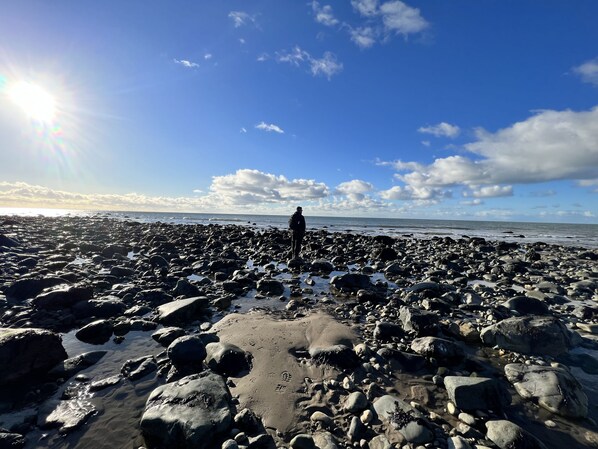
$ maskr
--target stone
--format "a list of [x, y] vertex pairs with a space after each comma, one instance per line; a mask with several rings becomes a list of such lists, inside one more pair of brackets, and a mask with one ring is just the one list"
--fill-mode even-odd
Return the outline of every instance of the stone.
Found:
[[310, 417], [310, 421], [314, 423], [319, 423], [324, 427], [332, 427], [334, 424], [332, 417], [320, 411], [315, 411]]
[[366, 397], [362, 392], [357, 391], [349, 394], [345, 401], [344, 408], [347, 411], [351, 413], [358, 413], [366, 409], [369, 405], [368, 401]]
[[68, 308], [80, 301], [88, 300], [92, 298], [93, 294], [93, 289], [89, 287], [73, 286], [69, 286], [67, 287], [58, 289], [39, 294], [32, 300], [32, 304], [38, 309], [53, 310]]
[[191, 283], [186, 279], [179, 279], [175, 287], [172, 292], [173, 296], [196, 297], [200, 296], [200, 291], [199, 287]]
[[398, 324], [390, 322], [377, 322], [374, 331], [373, 335], [376, 340], [381, 341], [389, 341], [396, 337], [403, 337], [405, 334], [404, 330], [402, 326]]
[[203, 342], [199, 336], [182, 336], [174, 340], [168, 347], [167, 352], [168, 357], [175, 366], [187, 366], [185, 365], [201, 367], [203, 361], [206, 357], [206, 349]]
[[502, 303], [502, 306], [508, 309], [516, 312], [522, 315], [546, 315], [550, 313], [548, 306], [546, 303], [535, 298], [524, 296], [515, 296]]
[[177, 327], [165, 327], [158, 330], [152, 334], [152, 338], [156, 341], [163, 346], [167, 347], [177, 338], [185, 335], [186, 333], [184, 329]]
[[23, 300], [32, 298], [42, 292], [44, 289], [53, 287], [62, 284], [68, 283], [65, 279], [54, 277], [47, 277], [40, 279], [23, 279], [13, 282], [9, 287], [4, 290], [6, 297], [10, 299]]
[[18, 380], [22, 377], [40, 371], [48, 370], [63, 360], [67, 358], [60, 336], [53, 332], [41, 329], [28, 328], [18, 329], [0, 328], [0, 366], [4, 367], [0, 371], [0, 385]]
[[456, 343], [452, 341], [435, 337], [422, 337], [412, 340], [411, 349], [418, 354], [428, 357], [433, 357], [439, 360], [453, 360], [463, 358], [465, 354], [462, 348]]
[[464, 410], [500, 410], [510, 404], [511, 399], [508, 392], [497, 379], [478, 377], [456, 376], [445, 376], [444, 382], [450, 401], [458, 408]]
[[281, 296], [284, 292], [284, 284], [278, 280], [272, 279], [260, 279], [257, 283], [256, 290], [257, 288], [258, 293], [268, 296]]
[[388, 439], [385, 435], [378, 435], [376, 436], [370, 440], [369, 445], [369, 449], [392, 449], [392, 446]]
[[434, 335], [437, 331], [438, 314], [404, 306], [399, 309], [399, 317], [401, 321], [403, 329], [408, 332], [414, 332], [417, 336]]
[[524, 398], [534, 400], [542, 407], [559, 415], [570, 418], [585, 418], [588, 413], [588, 398], [579, 382], [565, 367], [559, 366], [555, 367], [549, 366], [515, 364], [507, 364], [504, 369], [506, 377], [513, 385], [519, 395]]
[[370, 277], [368, 275], [356, 273], [347, 273], [342, 275], [333, 276], [330, 281], [330, 285], [336, 289], [341, 290], [356, 291], [362, 289], [366, 289], [371, 288], [372, 285], [370, 281]]
[[[42, 410], [40, 410], [40, 417], [38, 417], [38, 425], [43, 428], [48, 428], [59, 427], [61, 433], [66, 433], [76, 429], [82, 425], [90, 416], [96, 412], [95, 407], [90, 402], [77, 399], [68, 399], [70, 400], [50, 401], [45, 404]], [[51, 413], [46, 413], [49, 408]]]
[[234, 416], [234, 421], [235, 427], [244, 432], [251, 434], [255, 434], [262, 430], [263, 425], [259, 417], [251, 410], [247, 408], [245, 408], [240, 411]]
[[229, 430], [233, 419], [230, 393], [223, 378], [216, 374], [208, 372], [185, 377], [179, 381], [163, 385], [153, 390], [147, 401], [140, 424], [141, 430], [146, 441], [150, 447], [166, 447], [175, 449], [190, 448], [203, 449], [212, 445], [214, 441]]
[[381, 421], [390, 425], [399, 432], [406, 441], [413, 443], [427, 443], [433, 441], [434, 434], [430, 427], [429, 423], [423, 418], [423, 414], [407, 403], [391, 395], [384, 395], [373, 403], [374, 410]]
[[448, 444], [448, 449], [472, 449], [472, 447], [467, 440], [460, 436], [454, 436], [449, 438], [447, 442]]
[[290, 442], [290, 448], [295, 449], [316, 449], [315, 443], [311, 435], [303, 434], [297, 434]]
[[95, 364], [108, 352], [106, 351], [90, 351], [92, 352], [87, 352], [74, 357], [69, 358], [59, 363], [47, 373], [54, 378], [62, 378], [66, 380], [74, 375], [78, 372]]
[[121, 373], [127, 378], [133, 381], [138, 380], [157, 370], [158, 367], [154, 357], [150, 355], [151, 356], [144, 356], [139, 358], [126, 361], [121, 368]]
[[571, 333], [559, 319], [554, 317], [545, 317], [527, 316], [506, 319], [483, 329], [481, 333], [481, 340], [488, 346], [499, 346], [500, 348], [524, 354], [548, 356], [557, 356], [566, 352], [573, 346], [573, 339]]
[[75, 334], [76, 338], [86, 343], [95, 344], [104, 344], [109, 340], [113, 333], [114, 328], [112, 322], [104, 319], [100, 319], [92, 322], [79, 329]]
[[517, 425], [507, 420], [498, 420], [494, 421], [489, 421], [486, 423], [487, 433], [487, 438], [495, 444], [501, 449], [547, 449], [546, 446], [532, 435]]
[[340, 449], [334, 437], [330, 432], [324, 431], [319, 431], [312, 435], [314, 442], [319, 449]]
[[350, 423], [349, 429], [347, 435], [350, 441], [359, 441], [364, 433], [365, 428], [358, 417], [353, 416]]
[[166, 325], [171, 325], [184, 324], [190, 321], [203, 317], [208, 313], [209, 301], [207, 297], [200, 296], [185, 299], [172, 301], [162, 305], [157, 308], [157, 321]]
[[334, 266], [330, 261], [323, 259], [318, 259], [311, 262], [310, 271], [322, 273], [330, 273], [334, 270]]
[[250, 371], [252, 358], [251, 355], [235, 345], [223, 342], [208, 343], [205, 348], [206, 352], [205, 362], [211, 370], [219, 374], [227, 376], [234, 376], [245, 371]]
[[341, 344], [335, 344], [337, 345], [323, 346], [313, 346], [309, 348], [309, 353], [313, 360], [318, 363], [333, 365], [342, 368], [355, 368], [359, 363], [359, 359], [351, 347]]
[[101, 379], [95, 380], [90, 383], [89, 388], [90, 392], [98, 391], [102, 390], [111, 386], [117, 385], [122, 379], [121, 375], [114, 375]]
[[22, 435], [17, 433], [7, 432], [0, 430], [0, 449], [22, 449], [25, 444], [25, 439]]

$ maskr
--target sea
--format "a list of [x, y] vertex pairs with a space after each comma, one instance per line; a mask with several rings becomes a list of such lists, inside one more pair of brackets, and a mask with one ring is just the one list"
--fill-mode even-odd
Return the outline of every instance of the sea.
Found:
[[[533, 222], [448, 220], [397, 218], [352, 217], [327, 217], [306, 215], [307, 230], [325, 230], [329, 232], [347, 232], [371, 235], [386, 235], [394, 237], [410, 237], [428, 239], [435, 237], [450, 237], [456, 239], [470, 237], [479, 237], [492, 241], [541, 242], [552, 244], [598, 249], [598, 224], [541, 223]], [[81, 216], [136, 221], [146, 223], [158, 222], [183, 225], [201, 224], [240, 225], [259, 230], [271, 228], [286, 229], [289, 216], [271, 215], [189, 213], [111, 211], [90, 211], [55, 209], [0, 208], [0, 216], [12, 215], [25, 216]]]

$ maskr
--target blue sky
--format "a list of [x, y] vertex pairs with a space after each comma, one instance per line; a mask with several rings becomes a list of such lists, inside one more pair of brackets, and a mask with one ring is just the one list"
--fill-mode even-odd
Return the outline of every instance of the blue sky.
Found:
[[0, 206], [286, 214], [301, 203], [307, 215], [323, 215], [506, 220], [598, 223], [598, 3], [592, 0], [561, 1], [369, 0], [318, 2], [288, 0], [254, 1], [22, 1], [3, 4], [0, 25]]

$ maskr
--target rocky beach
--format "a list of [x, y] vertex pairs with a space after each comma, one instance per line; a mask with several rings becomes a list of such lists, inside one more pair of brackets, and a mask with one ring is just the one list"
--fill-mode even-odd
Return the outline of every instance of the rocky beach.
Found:
[[421, 239], [410, 236], [366, 235], [321, 229], [307, 232], [301, 259], [291, 259], [288, 230], [237, 225], [180, 225], [117, 220], [104, 217], [0, 217], [0, 448], [144, 448], [253, 449], [287, 447], [294, 449], [549, 448], [598, 448], [598, 250], [591, 248], [503, 240], [495, 241], [468, 236]]

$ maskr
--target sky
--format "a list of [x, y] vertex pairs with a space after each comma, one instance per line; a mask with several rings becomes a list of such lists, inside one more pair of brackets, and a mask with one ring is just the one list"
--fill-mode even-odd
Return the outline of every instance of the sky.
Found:
[[105, 210], [289, 214], [300, 204], [306, 215], [598, 223], [598, 2], [591, 0], [441, 0], [249, 1], [65, 0], [49, 1], [22, 0], [3, 4], [0, 19], [0, 206]]

